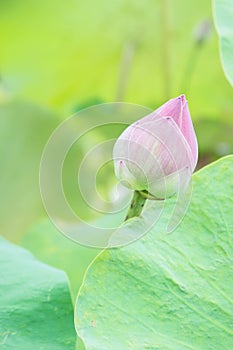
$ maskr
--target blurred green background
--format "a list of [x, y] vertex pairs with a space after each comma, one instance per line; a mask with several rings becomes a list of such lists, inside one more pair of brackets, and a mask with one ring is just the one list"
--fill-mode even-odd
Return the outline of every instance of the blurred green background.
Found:
[[[42, 152], [48, 138], [57, 125], [74, 112], [97, 103], [121, 101], [145, 105], [154, 109], [168, 99], [184, 93], [189, 101], [189, 106], [200, 146], [199, 168], [208, 163], [222, 156], [233, 152], [233, 90], [224, 75], [220, 61], [217, 35], [213, 24], [211, 0], [201, 0], [190, 1], [182, 0], [99, 0], [95, 2], [88, 0], [70, 0], [62, 1], [0, 0], [0, 29], [1, 35], [0, 58], [0, 142], [1, 146], [0, 165], [0, 234], [28, 248], [39, 258], [66, 271], [70, 278], [74, 297], [82, 280], [84, 270], [98, 252], [90, 248], [81, 247], [65, 239], [48, 220], [42, 205], [39, 190], [39, 165]], [[70, 159], [71, 168], [75, 158], [81, 158], [78, 150]], [[73, 189], [67, 185], [67, 195], [72, 194]], [[76, 203], [81, 206], [80, 198], [75, 198]]]

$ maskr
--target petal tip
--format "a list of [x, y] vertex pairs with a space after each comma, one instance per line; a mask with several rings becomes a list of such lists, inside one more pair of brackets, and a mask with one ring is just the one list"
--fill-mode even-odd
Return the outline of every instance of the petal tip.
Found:
[[183, 105], [187, 103], [187, 100], [185, 94], [181, 94], [178, 98], [179, 100], [180, 98]]

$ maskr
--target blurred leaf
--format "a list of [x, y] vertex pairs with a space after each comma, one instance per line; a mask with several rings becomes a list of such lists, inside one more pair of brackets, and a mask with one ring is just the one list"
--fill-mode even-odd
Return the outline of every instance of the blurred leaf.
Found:
[[25, 250], [7, 242], [3, 239], [0, 239], [0, 262], [1, 266], [0, 291], [0, 304], [1, 311], [0, 322], [1, 326], [0, 333], [0, 346], [2, 350], [67, 350], [71, 350], [75, 348], [76, 337], [73, 324], [73, 310], [67, 280], [65, 274], [36, 260], [32, 255]]
[[0, 106], [0, 148], [1, 150], [0, 163], [1, 172], [0, 177], [0, 191], [1, 195], [0, 202], [0, 212], [1, 234], [11, 238], [16, 241], [32, 222], [44, 213], [42, 206], [39, 189], [39, 165], [43, 149], [51, 133], [59, 121], [55, 116], [47, 111], [32, 104], [20, 102], [11, 102], [11, 103]]
[[75, 106], [73, 112], [76, 113], [83, 109], [96, 105], [105, 103], [106, 102], [101, 99], [96, 97], [94, 98], [90, 98]]
[[[73, 111], [75, 106], [95, 97], [106, 102], [121, 99], [130, 102], [142, 104], [155, 108], [169, 97], [179, 95], [182, 91], [192, 98], [191, 110], [194, 118], [221, 114], [226, 118], [230, 118], [233, 107], [232, 90], [225, 80], [219, 60], [217, 38], [213, 35], [206, 39], [200, 49], [195, 29], [205, 20], [212, 17], [211, 1], [197, 0], [193, 1], [177, 0], [168, 2], [148, 0], [143, 1], [137, 0], [115, 0], [111, 1], [101, 0], [94, 6], [91, 0], [80, 1], [70, 0], [63, 2], [58, 0], [34, 2], [30, 0], [15, 1], [15, 0], [0, 3], [0, 29], [2, 33], [0, 63], [2, 78], [10, 92], [14, 95], [25, 97], [46, 106], [52, 106], [64, 111]], [[169, 93], [166, 89], [168, 83], [171, 88]], [[187, 75], [187, 66], [192, 70]], [[170, 8], [166, 8], [166, 3], [170, 4]], [[185, 80], [185, 87], [181, 84]], [[168, 16], [168, 21], [163, 17]]]
[[195, 127], [198, 138], [199, 155], [199, 159], [197, 167], [200, 168], [209, 163], [218, 159], [218, 158], [228, 154], [233, 154], [233, 137], [232, 139], [233, 131], [233, 124], [224, 120], [204, 119], [204, 118], [196, 122]]
[[225, 74], [232, 86], [233, 84], [233, 0], [214, 0], [214, 8], [215, 22], [220, 39], [220, 46], [222, 62]]
[[[188, 349], [211, 350], [231, 349], [233, 340], [233, 331], [232, 327], [233, 311], [232, 289], [233, 285], [232, 263], [233, 259], [233, 230], [232, 209], [233, 187], [233, 156], [228, 156], [196, 173], [193, 180], [193, 194], [191, 204], [183, 221], [173, 234], [167, 235], [165, 230], [173, 208], [173, 202], [168, 202], [161, 219], [148, 234], [136, 242], [123, 248], [106, 250], [97, 257], [89, 269], [77, 301], [76, 316], [76, 326], [80, 335], [85, 342], [87, 350], [107, 349], [116, 350], [121, 349], [134, 350], [149, 349], [184, 350]], [[143, 223], [143, 219], [135, 219], [134, 229], [138, 230]], [[149, 210], [154, 213], [158, 204], [154, 203]]]
[[99, 250], [82, 246], [65, 237], [62, 233], [58, 231], [52, 223], [48, 219], [44, 219], [30, 229], [23, 237], [20, 243], [21, 245], [32, 252], [37, 258], [46, 263], [60, 269], [64, 270], [67, 274], [70, 280], [72, 293], [73, 297], [75, 298], [81, 285], [85, 270], [97, 254]]
[[[72, 296], [74, 300], [82, 283], [84, 274], [88, 266], [97, 254], [99, 250], [82, 246], [65, 237], [62, 233], [57, 230], [50, 220], [44, 219], [32, 226], [28, 232], [24, 234], [20, 244], [24, 247], [29, 250], [40, 260], [50, 265], [63, 270], [67, 273], [70, 283]], [[77, 339], [77, 349], [80, 350], [85, 349], [82, 343], [81, 339]]]

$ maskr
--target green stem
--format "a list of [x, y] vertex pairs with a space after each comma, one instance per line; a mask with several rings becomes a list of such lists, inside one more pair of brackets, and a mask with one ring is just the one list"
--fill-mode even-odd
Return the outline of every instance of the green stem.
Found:
[[140, 216], [141, 213], [143, 209], [146, 199], [141, 192], [137, 191], [135, 191], [134, 194], [133, 199], [132, 199], [130, 207], [126, 216], [125, 221], [126, 221], [131, 218], [135, 217]]
[[171, 96], [171, 45], [170, 47], [171, 41], [170, 39], [171, 35], [171, 24], [170, 11], [171, 3], [170, 5], [170, 0], [162, 0], [162, 16], [161, 16], [163, 32], [162, 41], [162, 53], [163, 63], [162, 61], [164, 77], [165, 91], [165, 99], [169, 99]]
[[207, 40], [209, 36], [211, 28], [211, 23], [209, 20], [205, 20], [199, 24], [199, 27], [197, 27], [192, 48], [190, 49], [190, 53], [188, 57], [185, 69], [183, 69], [183, 74], [181, 83], [181, 87], [180, 91], [184, 91], [187, 96], [189, 90], [191, 86], [192, 81], [201, 51], [203, 47], [207, 42]]
[[135, 47], [133, 43], [132, 42], [128, 42], [124, 47], [122, 54], [121, 62], [120, 65], [119, 78], [117, 88], [116, 97], [116, 101], [123, 101], [125, 96], [129, 79], [130, 70], [132, 65], [133, 58], [135, 53]]
[[200, 46], [196, 44], [196, 45], [193, 46], [188, 57], [187, 63], [185, 68], [183, 72], [181, 84], [180, 89], [180, 91], [185, 93], [187, 96], [191, 85], [191, 83], [194, 73], [198, 59], [198, 55], [200, 51]]

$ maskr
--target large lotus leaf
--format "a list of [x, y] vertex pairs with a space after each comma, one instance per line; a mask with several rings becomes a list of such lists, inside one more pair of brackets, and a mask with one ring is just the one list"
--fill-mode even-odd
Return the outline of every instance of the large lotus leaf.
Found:
[[0, 349], [5, 350], [74, 350], [75, 346], [76, 338], [73, 322], [73, 310], [68, 283], [65, 273], [42, 263], [35, 259], [30, 253], [23, 249], [12, 244], [1, 238], [0, 241], [0, 341]]
[[214, 0], [214, 8], [215, 22], [220, 39], [220, 46], [222, 62], [225, 73], [232, 86], [233, 84], [233, 0]]
[[[76, 323], [77, 331], [84, 341], [87, 350], [119, 350], [143, 350], [147, 349], [180, 350], [213, 350], [231, 349], [233, 342], [233, 275], [232, 271], [233, 255], [233, 218], [232, 214], [233, 202], [233, 156], [228, 156], [204, 168], [193, 176], [193, 193], [191, 203], [187, 213], [179, 227], [171, 234], [166, 234], [166, 229], [173, 207], [173, 201], [168, 201], [160, 220], [142, 239], [122, 248], [106, 250], [100, 254], [89, 268], [78, 298], [76, 308]], [[144, 225], [139, 225], [141, 218], [135, 220], [135, 231]], [[158, 204], [154, 202], [150, 210], [152, 216]]]
[[229, 117], [232, 109], [232, 92], [222, 72], [218, 51], [217, 35], [212, 33], [204, 43], [198, 45], [198, 36], [205, 35], [205, 26], [197, 28], [202, 21], [211, 20], [212, 13], [211, 1], [195, 0], [191, 1], [181, 0], [170, 1], [138, 0], [114, 0], [110, 1], [100, 0], [94, 6], [92, 0], [73, 1], [43, 0], [35, 3], [30, 0], [13, 1], [13, 0], [0, 2], [0, 18], [1, 44], [0, 67], [3, 84], [10, 94], [21, 96], [44, 105], [70, 111], [74, 107], [91, 100], [96, 101], [103, 100], [109, 102], [120, 100], [142, 104], [155, 108], [169, 97], [176, 96], [183, 92], [192, 99], [191, 111], [195, 118], [205, 115]]

